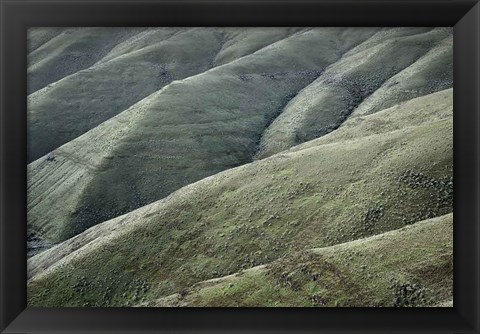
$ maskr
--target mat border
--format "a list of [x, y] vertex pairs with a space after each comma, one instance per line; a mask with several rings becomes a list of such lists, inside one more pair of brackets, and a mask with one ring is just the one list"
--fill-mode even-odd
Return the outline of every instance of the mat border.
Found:
[[[246, 1], [187, 0], [167, 1], [124, 0], [90, 1], [0, 0], [1, 49], [0, 114], [0, 266], [0, 332], [5, 333], [170, 333], [218, 333], [314, 333], [479, 333], [479, 266], [480, 262], [479, 207], [479, 118], [480, 6], [477, 1], [465, 0], [370, 1], [360, 0], [318, 1], [266, 0]], [[454, 32], [454, 304], [454, 308], [400, 309], [340, 308], [336, 309], [262, 308], [200, 308], [196, 309], [126, 308], [97, 309], [93, 308], [26, 308], [26, 55], [26, 28], [31, 26], [454, 26]]]

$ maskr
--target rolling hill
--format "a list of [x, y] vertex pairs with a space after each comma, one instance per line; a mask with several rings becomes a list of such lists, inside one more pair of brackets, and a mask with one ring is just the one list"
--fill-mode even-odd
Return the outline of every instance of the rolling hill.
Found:
[[401, 229], [367, 238], [324, 248], [311, 249], [289, 255], [266, 265], [254, 267], [232, 275], [200, 282], [175, 294], [142, 304], [141, 306], [160, 307], [196, 306], [200, 307], [211, 306], [235, 307], [242, 306], [250, 307], [267, 306], [345, 306], [376, 307], [380, 306], [403, 307], [447, 305], [451, 303], [453, 284], [451, 277], [453, 271], [451, 234], [453, 216], [451, 214], [413, 224]]
[[[51, 152], [57, 159], [51, 164], [43, 157], [29, 165], [29, 226], [36, 235], [50, 243], [64, 240], [95, 224], [143, 206], [167, 195], [183, 186], [224, 170], [247, 163], [262, 156], [267, 145], [281, 145], [285, 149], [333, 129], [323, 127], [330, 122], [342, 122], [346, 116], [343, 103], [333, 103], [331, 98], [352, 102], [351, 94], [336, 83], [327, 89], [317, 87], [329, 73], [342, 70], [347, 77], [336, 80], [344, 84], [362, 75], [351, 64], [350, 58], [369, 55], [365, 67], [389, 61], [397, 66], [392, 73], [398, 71], [426, 53], [435, 41], [442, 42], [449, 30], [417, 28], [405, 31], [396, 28], [388, 34], [375, 32], [380, 29], [344, 29], [337, 28], [300, 31], [239, 59], [185, 79], [171, 83], [81, 136]], [[42, 143], [42, 139], [35, 139], [36, 129], [40, 129], [47, 141], [53, 139], [52, 132], [62, 135], [62, 126], [51, 120], [57, 120], [76, 130], [95, 119], [61, 106], [63, 98], [71, 101], [69, 94], [88, 104], [95, 102], [95, 94], [87, 90], [83, 95], [61, 80], [57, 85], [63, 97], [49, 96], [45, 121], [53, 128], [47, 129], [36, 125], [34, 116], [30, 120], [29, 134], [36, 143]], [[302, 113], [293, 112], [303, 105], [301, 101], [313, 93], [316, 88], [323, 92], [315, 97], [322, 106], [330, 105], [329, 110], [309, 106], [310, 113], [301, 124], [293, 125], [288, 115], [299, 118]], [[409, 49], [402, 64], [397, 58], [377, 53], [379, 47], [395, 50]], [[111, 82], [101, 69], [92, 68], [89, 74], [98, 80]], [[284, 131], [281, 126], [292, 134], [286, 142], [272, 133]], [[122, 60], [127, 54], [104, 63], [123, 61], [118, 66], [129, 68], [129, 63]], [[158, 57], [164, 57], [154, 43], [152, 53]], [[110, 112], [116, 107], [106, 100], [103, 104]], [[52, 115], [53, 103], [62, 117], [58, 118]], [[344, 51], [349, 50], [349, 56], [336, 63]], [[298, 139], [299, 130], [304, 132], [306, 138]], [[65, 112], [83, 120], [71, 120]], [[314, 113], [327, 116], [312, 119]], [[188, 48], [172, 48], [187, 53]], [[32, 99], [44, 92], [40, 91], [31, 95]], [[343, 43], [337, 41], [343, 36], [348, 36]], [[188, 34], [180, 40], [191, 41]], [[316, 133], [312, 126], [324, 129]], [[359, 39], [368, 45], [362, 48]], [[60, 181], [66, 186], [55, 187]], [[87, 84], [98, 90], [93, 82]], [[201, 32], [210, 36], [215, 32]], [[110, 99], [116, 99], [115, 94], [110, 94]], [[139, 92], [146, 94], [145, 86]], [[320, 47], [326, 52], [318, 52]]]
[[[28, 166], [28, 226], [30, 242], [28, 265], [28, 303], [32, 306], [439, 306], [452, 304], [453, 139], [452, 32], [450, 28], [144, 28], [120, 30], [109, 28], [90, 39], [90, 29], [65, 29], [75, 36], [70, 42], [80, 54], [93, 54], [94, 63], [74, 63], [81, 68], [29, 94], [29, 130], [31, 161]], [[30, 30], [31, 58], [41, 65], [41, 49], [47, 62], [63, 62], [69, 51], [54, 43], [66, 33], [60, 29]], [[99, 42], [110, 35], [109, 44]], [[37, 77], [46, 76], [46, 68]]]

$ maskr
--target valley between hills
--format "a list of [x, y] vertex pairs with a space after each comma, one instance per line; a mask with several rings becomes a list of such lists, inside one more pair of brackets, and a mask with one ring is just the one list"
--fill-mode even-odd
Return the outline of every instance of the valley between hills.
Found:
[[190, 306], [453, 307], [453, 36], [451, 28], [339, 28], [178, 28], [88, 28], [31, 28], [28, 32], [28, 108], [27, 293], [29, 306], [46, 307], [73, 306], [110, 307], [125, 306], [154, 307]]

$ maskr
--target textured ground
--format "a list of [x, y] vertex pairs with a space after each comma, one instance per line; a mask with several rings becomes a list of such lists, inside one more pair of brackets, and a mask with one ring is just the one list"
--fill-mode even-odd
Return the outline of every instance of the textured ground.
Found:
[[28, 288], [29, 305], [42, 306], [452, 306], [453, 146], [452, 29], [444, 28], [43, 28], [29, 30], [29, 109], [28, 222], [29, 233]]

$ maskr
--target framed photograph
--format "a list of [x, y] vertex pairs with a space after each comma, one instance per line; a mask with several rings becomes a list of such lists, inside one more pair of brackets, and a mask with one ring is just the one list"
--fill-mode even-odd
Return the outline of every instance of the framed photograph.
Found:
[[266, 1], [130, 1], [1, 1], [1, 296], [0, 329], [2, 333], [118, 333], [275, 332], [368, 333], [479, 333], [480, 259], [479, 210], [479, 180], [480, 4], [476, 1]]

